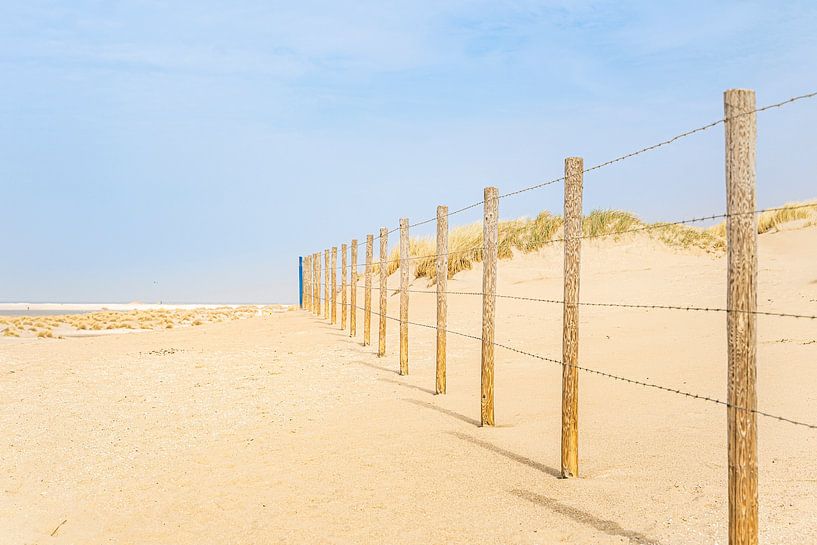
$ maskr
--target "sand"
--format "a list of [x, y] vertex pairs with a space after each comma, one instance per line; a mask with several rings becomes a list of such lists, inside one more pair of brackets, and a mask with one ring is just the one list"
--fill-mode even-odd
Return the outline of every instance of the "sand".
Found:
[[[722, 406], [582, 373], [580, 377], [580, 479], [559, 480], [560, 366], [499, 349], [496, 354], [496, 428], [479, 428], [479, 342], [449, 335], [448, 395], [434, 396], [434, 330], [410, 327], [410, 376], [398, 376], [396, 322], [388, 322], [388, 356], [379, 359], [357, 339], [302, 310], [188, 328], [89, 338], [43, 339], [0, 338], [0, 544], [74, 544], [458, 543], [515, 544], [580, 543], [726, 543], [726, 413]], [[582, 307], [580, 360], [587, 367], [723, 399], [726, 392], [724, 313]], [[675, 249], [640, 236], [618, 241], [596, 241], [583, 245], [582, 301], [724, 306], [725, 302], [725, 257]], [[762, 543], [804, 543], [817, 540], [817, 431], [759, 416], [760, 530]], [[758, 405], [761, 410], [817, 424], [817, 320], [759, 317]], [[759, 309], [817, 314], [817, 228], [763, 234], [760, 238]], [[557, 359], [561, 356], [561, 306], [501, 299], [497, 303], [497, 341]], [[561, 297], [561, 246], [500, 263], [498, 293], [556, 299]], [[451, 330], [480, 334], [480, 297], [450, 296]], [[410, 320], [434, 324], [434, 295], [411, 294]], [[480, 291], [480, 265], [448, 282], [450, 290]], [[389, 297], [389, 315], [398, 315], [398, 296]], [[412, 289], [427, 289], [426, 279], [418, 279]]]

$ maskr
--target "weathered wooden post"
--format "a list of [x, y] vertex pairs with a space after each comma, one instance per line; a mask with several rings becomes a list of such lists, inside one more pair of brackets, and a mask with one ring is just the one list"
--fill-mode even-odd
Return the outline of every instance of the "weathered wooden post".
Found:
[[321, 284], [320, 265], [320, 254], [316, 252], [313, 255], [313, 260], [314, 280], [312, 288], [313, 290], [313, 312], [318, 316], [320, 316], [321, 308], [321, 299], [320, 288]]
[[563, 367], [562, 386], [561, 474], [563, 478], [578, 477], [578, 355], [579, 341], [578, 334], [579, 314], [580, 248], [582, 233], [582, 205], [583, 159], [579, 157], [570, 157], [565, 159], [564, 206], [564, 271], [563, 336], [562, 362]]
[[329, 292], [330, 288], [330, 250], [326, 249], [324, 253], [324, 267], [325, 271], [324, 286], [324, 319], [330, 319], [330, 296]]
[[388, 232], [388, 228], [380, 228], [380, 262], [379, 279], [380, 277], [379, 294], [380, 298], [379, 305], [379, 335], [378, 356], [384, 356], [386, 347], [386, 323], [387, 301], [387, 286], [388, 270], [387, 260]]
[[399, 334], [400, 340], [400, 375], [408, 375], [409, 370], [408, 365], [408, 330], [409, 308], [409, 256], [410, 252], [409, 231], [409, 222], [408, 218], [402, 218], [399, 223], [400, 231], [399, 265], [400, 269], [400, 330]]
[[347, 245], [342, 243], [341, 248], [341, 323], [341, 329], [346, 330], [348, 308], [347, 291]]
[[305, 293], [304, 303], [306, 311], [311, 311], [311, 285], [312, 279], [311, 256], [307, 255], [304, 259], [305, 283], [304, 289]]
[[447, 295], [448, 257], [448, 206], [437, 206], [436, 270], [435, 275], [437, 297], [436, 376], [435, 393], [440, 394], [446, 394], [446, 339], [447, 317]]
[[483, 294], [482, 327], [481, 378], [481, 424], [491, 426], [495, 425], [494, 414], [494, 325], [496, 296], [495, 292], [496, 284], [498, 244], [498, 191], [496, 187], [486, 187], [484, 191], [483, 259]]
[[313, 272], [312, 275], [315, 281], [312, 285], [312, 290], [314, 303], [312, 306], [312, 311], [317, 316], [321, 316], [321, 261], [316, 252], [312, 256], [312, 268]]
[[356, 334], [357, 296], [358, 281], [357, 262], [357, 252], [358, 242], [356, 238], [351, 241], [351, 256], [350, 279], [351, 286], [349, 312], [350, 336], [354, 337]]
[[331, 323], [333, 324], [337, 323], [337, 247], [332, 247], [331, 250]]
[[756, 181], [756, 129], [755, 94], [753, 90], [733, 89], [724, 93], [727, 216], [726, 223], [728, 275], [727, 301], [728, 377], [727, 385], [728, 481], [729, 545], [756, 545], [758, 541], [758, 492], [756, 402], [756, 317], [757, 285], [757, 238], [755, 185]]
[[315, 285], [315, 262], [314, 253], [310, 255], [310, 311], [314, 313], [315, 301], [314, 287]]
[[298, 268], [299, 290], [299, 308], [303, 309], [304, 303], [304, 289], [303, 262], [303, 257], [299, 255], [298, 260]]
[[371, 300], [372, 284], [373, 239], [373, 235], [369, 234], [366, 238], [365, 274], [364, 309], [364, 334], [363, 345], [367, 346], [371, 344], [371, 326], [372, 304]]

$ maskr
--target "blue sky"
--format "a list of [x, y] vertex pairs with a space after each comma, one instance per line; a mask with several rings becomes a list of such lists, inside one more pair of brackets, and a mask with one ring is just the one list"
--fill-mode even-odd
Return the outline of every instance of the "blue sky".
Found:
[[[481, 199], [483, 186], [496, 185], [504, 192], [561, 175], [564, 156], [579, 155], [594, 164], [722, 117], [722, 91], [736, 86], [756, 89], [760, 106], [817, 89], [817, 5], [813, 2], [327, 2], [95, 1], [47, 2], [36, 0], [0, 3], [0, 214], [5, 233], [0, 263], [0, 301], [62, 301], [291, 302], [296, 298], [296, 256], [394, 226], [402, 215], [414, 221], [434, 216], [437, 203], [454, 208]], [[585, 177], [585, 208], [624, 208], [654, 221], [722, 212], [724, 204], [722, 127]], [[817, 100], [759, 114], [758, 196], [760, 207], [817, 196]], [[560, 184], [501, 201], [500, 215], [507, 218], [562, 208]], [[452, 218], [452, 224], [477, 221], [480, 210]]]

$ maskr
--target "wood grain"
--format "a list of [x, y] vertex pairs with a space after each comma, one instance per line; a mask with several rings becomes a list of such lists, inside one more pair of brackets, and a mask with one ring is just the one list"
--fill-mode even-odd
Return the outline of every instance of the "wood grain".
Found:
[[580, 248], [582, 232], [582, 193], [583, 159], [579, 157], [565, 158], [564, 209], [564, 280], [562, 372], [561, 476], [565, 478], [578, 477], [578, 388], [579, 320]]
[[365, 271], [364, 310], [364, 334], [363, 345], [367, 346], [371, 344], [371, 326], [372, 304], [371, 298], [372, 292], [372, 272], [373, 250], [373, 235], [369, 234], [366, 238]]
[[350, 247], [351, 260], [350, 271], [350, 289], [349, 320], [350, 336], [354, 337], [356, 333], [357, 301], [358, 282], [357, 255], [358, 242], [357, 239], [352, 239]]
[[347, 282], [347, 244], [341, 244], [341, 266], [340, 270], [341, 276], [341, 329], [345, 331], [347, 323], [348, 303], [347, 291], [348, 289]]
[[410, 250], [409, 233], [409, 222], [408, 218], [402, 218], [399, 223], [400, 231], [399, 261], [400, 275], [400, 315], [399, 348], [400, 375], [408, 375], [409, 370], [408, 347], [409, 294], [408, 292], [409, 284], [409, 254]]
[[379, 287], [379, 341], [377, 354], [381, 357], [385, 355], [386, 345], [387, 282], [388, 275], [387, 272], [388, 228], [380, 228], [380, 246]]
[[315, 305], [314, 310], [316, 315], [320, 317], [321, 311], [321, 296], [320, 292], [321, 288], [321, 278], [320, 255], [319, 253], [316, 253], [314, 262], [315, 272], [315, 278], [316, 280], [313, 289], [316, 295], [315, 298]]
[[724, 92], [727, 218], [726, 222], [728, 278], [727, 285], [727, 328], [728, 350], [727, 415], [728, 453], [728, 513], [729, 518], [728, 541], [729, 545], [757, 545], [758, 539], [757, 427], [756, 422], [756, 330], [757, 284], [757, 239], [755, 186], [756, 182], [756, 120], [754, 91], [735, 89]]
[[436, 370], [435, 393], [440, 394], [446, 394], [446, 340], [447, 318], [447, 306], [448, 252], [448, 206], [437, 206], [436, 268], [435, 272], [437, 300], [436, 361]]
[[309, 255], [303, 257], [302, 266], [302, 308], [307, 311], [310, 309], [309, 296], [310, 296], [309, 287], [311, 273], [309, 269], [310, 263]]
[[330, 250], [328, 249], [324, 251], [324, 319], [330, 319], [330, 299], [329, 295], [330, 285]]
[[496, 286], [498, 240], [498, 190], [494, 187], [486, 187], [484, 191], [483, 255], [483, 295], [482, 328], [481, 375], [481, 424], [486, 427], [495, 425], [494, 414], [494, 350]]
[[331, 290], [330, 294], [331, 298], [331, 324], [337, 324], [337, 247], [332, 247], [331, 252]]

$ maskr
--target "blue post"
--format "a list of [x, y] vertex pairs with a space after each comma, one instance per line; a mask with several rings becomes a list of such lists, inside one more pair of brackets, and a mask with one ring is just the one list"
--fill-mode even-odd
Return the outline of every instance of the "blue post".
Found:
[[303, 307], [303, 257], [299, 255], [299, 303], [301, 310]]

